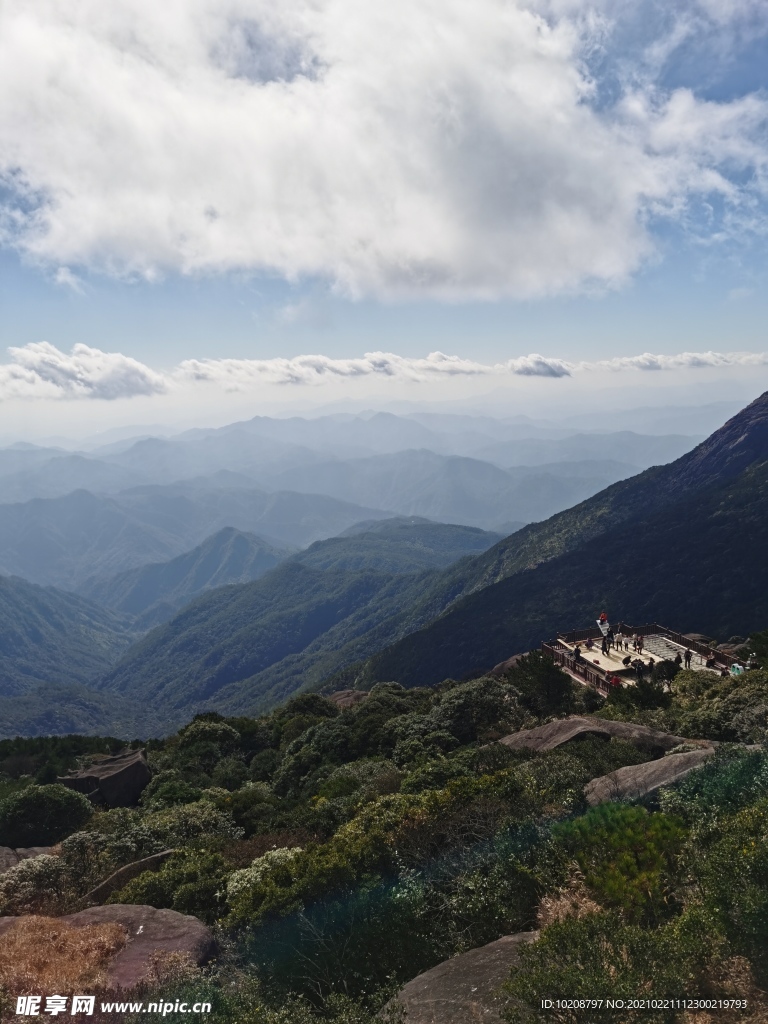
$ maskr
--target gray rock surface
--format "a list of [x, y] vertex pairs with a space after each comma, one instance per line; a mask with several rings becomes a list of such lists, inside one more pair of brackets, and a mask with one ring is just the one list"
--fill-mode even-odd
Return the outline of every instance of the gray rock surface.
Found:
[[136, 804], [142, 791], [150, 781], [151, 775], [143, 750], [129, 750], [117, 755], [100, 758], [88, 767], [58, 778], [58, 782], [87, 796], [96, 803], [103, 803], [110, 807], [129, 806]]
[[36, 847], [22, 848], [16, 848], [16, 853], [19, 859], [19, 860], [32, 859], [44, 855], [48, 855], [51, 853], [52, 847], [48, 846], [34, 846]]
[[[127, 944], [114, 958], [107, 971], [107, 985], [110, 990], [131, 989], [151, 977], [151, 955], [157, 951], [187, 954], [198, 967], [210, 960], [216, 950], [212, 931], [196, 918], [166, 909], [161, 910], [150, 906], [117, 904], [94, 907], [59, 918], [78, 928], [91, 924], [116, 923], [122, 925], [127, 931]], [[19, 917], [0, 917], [0, 935], [12, 928]]]
[[17, 864], [19, 860], [17, 853], [12, 849], [8, 847], [0, 847], [0, 874], [2, 874]]
[[175, 850], [166, 850], [136, 861], [132, 862], [118, 869], [86, 895], [82, 901], [85, 906], [103, 903], [109, 896], [146, 871], [157, 871]]
[[0, 876], [22, 860], [34, 858], [51, 852], [51, 847], [36, 847], [12, 849], [8, 847], [0, 847]]
[[573, 716], [551, 722], [543, 726], [517, 732], [502, 738], [499, 742], [513, 750], [526, 749], [542, 752], [552, 750], [566, 743], [590, 736], [597, 736], [607, 740], [613, 737], [628, 741], [638, 746], [649, 748], [661, 754], [684, 743], [700, 744], [704, 741], [692, 741], [633, 723], [606, 720], [590, 717]]
[[477, 1021], [486, 1024], [502, 1024], [501, 1011], [507, 1003], [507, 997], [499, 990], [508, 977], [511, 967], [517, 962], [520, 945], [538, 938], [538, 932], [526, 932], [508, 936], [445, 961], [406, 984], [392, 1001], [405, 1007], [407, 1024], [472, 1024]]
[[591, 807], [607, 801], [632, 800], [645, 796], [664, 786], [670, 785], [680, 780], [700, 766], [716, 752], [712, 745], [692, 751], [673, 754], [642, 764], [623, 767], [607, 775], [593, 780], [584, 787], [584, 794]]

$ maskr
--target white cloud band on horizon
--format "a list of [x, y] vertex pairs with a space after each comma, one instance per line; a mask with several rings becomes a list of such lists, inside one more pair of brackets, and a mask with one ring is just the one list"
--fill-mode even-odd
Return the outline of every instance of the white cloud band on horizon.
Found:
[[404, 383], [430, 383], [451, 378], [508, 377], [566, 378], [585, 373], [605, 373], [694, 370], [705, 368], [768, 366], [768, 352], [687, 352], [670, 355], [649, 353], [606, 360], [572, 362], [535, 353], [492, 365], [434, 351], [422, 359], [381, 352], [367, 353], [358, 358], [334, 358], [323, 355], [300, 355], [290, 358], [254, 359], [190, 359], [163, 373], [120, 353], [109, 353], [78, 343], [68, 355], [46, 341], [9, 349], [12, 361], [0, 365], [0, 399], [98, 399], [111, 401], [139, 396], [156, 396], [200, 386], [226, 392], [246, 392], [261, 386], [289, 386], [310, 387], [338, 381], [368, 378]]
[[[452, 299], [543, 296], [618, 286], [655, 251], [651, 222], [659, 216], [685, 222], [691, 202], [713, 196], [725, 212], [707, 237], [727, 236], [729, 219], [740, 228], [760, 220], [768, 169], [765, 140], [768, 99], [757, 93], [719, 102], [699, 98], [686, 88], [670, 90], [626, 67], [617, 96], [603, 102], [585, 56], [611, 44], [608, 26], [634, 5], [582, 0], [401, 0], [378, 6], [345, 0], [192, 0], [185, 4], [130, 0], [105, 5], [101, 0], [5, 0], [0, 13], [0, 241], [55, 270], [61, 282], [78, 282], [72, 267], [153, 279], [165, 273], [267, 272], [291, 280], [320, 278], [348, 296]], [[723, 22], [723, 8], [707, 0], [680, 0], [697, 12], [692, 24]], [[733, 18], [752, 0], [731, 0]]]

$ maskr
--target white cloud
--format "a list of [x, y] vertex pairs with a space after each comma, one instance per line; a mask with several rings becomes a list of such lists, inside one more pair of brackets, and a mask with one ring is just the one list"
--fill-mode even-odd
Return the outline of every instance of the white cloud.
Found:
[[112, 400], [130, 396], [161, 394], [169, 387], [164, 377], [136, 360], [119, 353], [108, 353], [80, 344], [74, 346], [70, 354], [65, 354], [46, 341], [9, 349], [12, 361], [0, 366], [0, 398], [92, 398]]
[[428, 384], [451, 379], [521, 377], [560, 378], [595, 372], [680, 371], [707, 368], [768, 366], [768, 353], [688, 352], [670, 355], [648, 353], [608, 360], [571, 362], [534, 353], [492, 365], [434, 351], [422, 359], [382, 352], [367, 353], [358, 358], [334, 358], [320, 354], [268, 359], [187, 359], [165, 374], [122, 354], [109, 353], [80, 344], [67, 355], [45, 341], [9, 349], [12, 361], [0, 365], [0, 400], [16, 398], [109, 400], [172, 393], [183, 394], [198, 385], [223, 392], [249, 392], [267, 386], [310, 386], [364, 379], [404, 383]]
[[[708, 104], [682, 90], [666, 97], [647, 85], [608, 108], [591, 106], [594, 88], [582, 56], [605, 30], [590, 4], [543, 0], [399, 0], [377, 5], [348, 0], [174, 0], [124, 0], [114, 5], [95, 0], [6, 0], [0, 8], [0, 181], [14, 198], [2, 216], [2, 237], [32, 258], [59, 266], [156, 277], [164, 272], [209, 273], [240, 269], [276, 273], [290, 279], [319, 276], [349, 295], [449, 298], [544, 295], [619, 284], [637, 269], [654, 248], [646, 223], [649, 212], [680, 217], [691, 194], [716, 192], [732, 205], [762, 187], [766, 169], [761, 130], [768, 106], [762, 97]], [[621, 5], [609, 5], [608, 17], [621, 17]]]

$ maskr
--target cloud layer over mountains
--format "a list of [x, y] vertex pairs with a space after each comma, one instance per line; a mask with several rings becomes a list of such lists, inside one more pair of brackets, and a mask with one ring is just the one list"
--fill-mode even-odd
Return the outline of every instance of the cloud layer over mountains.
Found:
[[46, 341], [9, 349], [12, 361], [0, 365], [0, 400], [33, 398], [40, 399], [97, 399], [108, 400], [180, 392], [200, 384], [222, 391], [247, 391], [262, 385], [316, 386], [331, 381], [369, 378], [395, 382], [428, 383], [447, 378], [490, 377], [531, 377], [558, 378], [591, 372], [654, 371], [736, 367], [768, 367], [768, 353], [686, 352], [674, 355], [644, 354], [607, 360], [574, 362], [532, 354], [492, 365], [434, 351], [424, 358], [411, 358], [384, 352], [367, 353], [359, 358], [333, 358], [323, 355], [301, 355], [290, 358], [254, 359], [187, 359], [165, 374], [123, 354], [106, 352], [79, 343], [67, 354]]
[[767, 100], [758, 93], [717, 100], [663, 84], [663, 65], [680, 41], [759, 18], [759, 5], [682, 2], [634, 54], [621, 52], [622, 21], [654, 6], [548, 0], [393, 0], [382, 6], [350, 0], [199, 0], [106, 4], [93, 0], [6, 0], [0, 11], [0, 172], [3, 240], [75, 284], [78, 267], [152, 279], [166, 272], [268, 271], [289, 279], [320, 277], [347, 295], [456, 298], [548, 295], [621, 283], [654, 251], [653, 224], [661, 217], [688, 223], [691, 205], [706, 197], [712, 218], [706, 234], [723, 236], [758, 219], [765, 197]]

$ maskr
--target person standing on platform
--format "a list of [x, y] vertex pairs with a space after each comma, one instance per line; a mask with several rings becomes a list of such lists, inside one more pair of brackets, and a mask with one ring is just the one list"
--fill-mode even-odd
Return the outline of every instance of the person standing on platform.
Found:
[[614, 641], [614, 645], [617, 650], [622, 651], [623, 635], [620, 629], [615, 635]]
[[685, 651], [684, 656], [685, 669], [689, 670], [691, 666], [692, 655], [692, 651], [688, 647]]
[[641, 634], [637, 638], [637, 651], [639, 655], [642, 655], [644, 643], [644, 638]]

